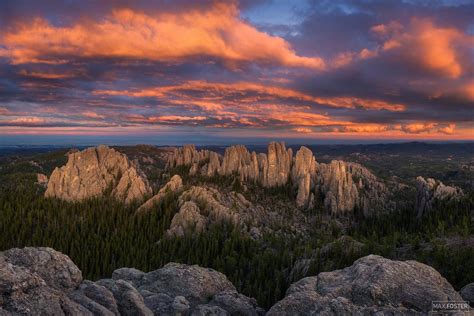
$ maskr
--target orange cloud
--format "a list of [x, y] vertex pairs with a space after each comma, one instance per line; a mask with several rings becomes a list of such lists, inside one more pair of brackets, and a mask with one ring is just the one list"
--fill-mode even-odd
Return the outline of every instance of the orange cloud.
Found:
[[38, 117], [33, 116], [29, 117], [19, 117], [14, 119], [6, 120], [0, 120], [0, 123], [6, 124], [19, 125], [29, 125], [33, 126], [47, 122], [45, 120], [45, 119]]
[[438, 130], [439, 132], [447, 135], [452, 135], [454, 132], [456, 125], [454, 124], [449, 124], [448, 126], [441, 128]]
[[0, 115], [7, 115], [11, 114], [11, 113], [8, 109], [4, 107], [0, 107]]
[[308, 134], [313, 132], [313, 130], [309, 128], [295, 128], [292, 130], [298, 133]]
[[469, 46], [474, 44], [474, 37], [463, 33], [455, 28], [445, 28], [434, 25], [433, 22], [427, 19], [420, 19], [414, 18], [407, 27], [403, 27], [397, 22], [392, 22], [386, 25], [378, 25], [373, 27], [372, 31], [379, 36], [384, 39], [381, 50], [385, 51], [396, 50], [399, 55], [406, 60], [447, 77], [452, 78], [458, 78], [463, 72], [463, 67], [461, 59], [457, 50], [457, 46]]
[[95, 112], [91, 111], [86, 111], [81, 113], [82, 115], [83, 116], [89, 118], [98, 119], [102, 119], [106, 117], [104, 115], [100, 115]]
[[217, 3], [209, 9], [174, 13], [162, 13], [151, 15], [126, 9], [116, 10], [102, 21], [81, 21], [73, 25], [63, 27], [55, 26], [40, 17], [27, 24], [20, 25], [11, 31], [0, 32], [0, 43], [5, 47], [0, 55], [9, 57], [15, 64], [35, 62], [44, 62], [55, 63], [71, 57], [110, 57], [143, 59], [155, 61], [179, 61], [195, 57], [204, 56], [221, 59], [232, 67], [243, 62], [254, 62], [262, 64], [275, 64], [291, 67], [302, 67], [316, 69], [324, 69], [324, 61], [317, 57], [305, 57], [297, 55], [288, 42], [281, 38], [262, 32], [239, 18], [239, 11], [234, 3]]
[[434, 72], [449, 78], [459, 78], [464, 72], [463, 62], [458, 51], [460, 47], [474, 47], [474, 36], [470, 36], [455, 28], [445, 28], [436, 26], [431, 20], [414, 18], [409, 25], [405, 26], [396, 21], [385, 24], [376, 25], [371, 28], [371, 31], [381, 42], [379, 46], [372, 50], [366, 48], [358, 52], [345, 52], [339, 53], [331, 63], [335, 67], [341, 67], [359, 60], [380, 56], [381, 53], [390, 51], [399, 55], [400, 59], [406, 62], [422, 67], [427, 70]]
[[[189, 81], [179, 85], [145, 89], [133, 91], [123, 90], [99, 90], [92, 92], [97, 95], [125, 96], [134, 97], [153, 97], [162, 98], [168, 96], [176, 95], [178, 92], [181, 97], [187, 92], [197, 91], [203, 92], [208, 96], [217, 99], [227, 95], [234, 94], [239, 94], [239, 102], [248, 102], [253, 103], [264, 100], [270, 100], [278, 98], [283, 99], [289, 99], [325, 105], [337, 108], [362, 108], [372, 110], [402, 111], [406, 108], [404, 104], [390, 103], [385, 101], [353, 97], [316, 97], [291, 89], [273, 86], [269, 86], [246, 82], [230, 83], [212, 83], [204, 81]], [[204, 109], [221, 109], [222, 107], [214, 102], [205, 102], [199, 101], [195, 104]], [[245, 99], [246, 94], [255, 96]], [[192, 102], [196, 102], [196, 98], [194, 96]]]
[[201, 116], [185, 116], [171, 115], [167, 115], [169, 116], [164, 116], [150, 117], [149, 120], [153, 122], [160, 122], [187, 121], [202, 121], [207, 119], [207, 117]]
[[436, 123], [413, 123], [411, 124], [402, 125], [400, 129], [407, 133], [412, 133], [416, 134], [426, 132], [428, 132], [433, 129], [436, 125]]

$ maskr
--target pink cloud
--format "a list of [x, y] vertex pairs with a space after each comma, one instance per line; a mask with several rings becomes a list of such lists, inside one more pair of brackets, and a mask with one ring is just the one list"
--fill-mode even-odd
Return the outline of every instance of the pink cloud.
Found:
[[0, 30], [0, 43], [5, 47], [0, 54], [9, 57], [14, 64], [41, 62], [60, 63], [70, 57], [107, 57], [132, 58], [156, 61], [178, 61], [191, 59], [197, 56], [207, 56], [222, 60], [232, 68], [241, 63], [253, 62], [261, 64], [275, 64], [288, 67], [299, 67], [315, 69], [323, 69], [325, 65], [321, 58], [299, 56], [283, 38], [264, 33], [241, 19], [236, 5], [232, 3], [216, 3], [212, 7], [204, 10], [190, 10], [185, 12], [149, 14], [128, 9], [115, 10], [110, 15], [99, 21], [83, 20], [69, 26], [55, 26], [40, 18], [18, 26], [13, 30]]

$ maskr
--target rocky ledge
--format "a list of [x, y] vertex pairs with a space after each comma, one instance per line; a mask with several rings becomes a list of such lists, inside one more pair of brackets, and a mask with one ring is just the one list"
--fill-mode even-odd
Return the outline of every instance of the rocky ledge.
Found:
[[[114, 271], [110, 279], [102, 279], [95, 282], [83, 280], [81, 272], [67, 256], [50, 248], [15, 248], [0, 253], [0, 315], [195, 315], [264, 315], [264, 310], [259, 308], [255, 300], [237, 292], [236, 288], [223, 274], [211, 269], [175, 263], [170, 263], [159, 269], [148, 273], [132, 268], [121, 268]], [[270, 308], [267, 315], [380, 315], [427, 314], [431, 309], [431, 301], [462, 301], [461, 295], [433, 268], [415, 261], [394, 261], [375, 255], [369, 255], [355, 261], [353, 265], [341, 270], [321, 273], [317, 276], [304, 278], [290, 286], [284, 299]], [[465, 299], [472, 299], [472, 284], [461, 290]]]
[[293, 284], [287, 291], [285, 298], [273, 306], [266, 315], [405, 315], [428, 314], [432, 309], [432, 301], [463, 301], [462, 297], [453, 288], [436, 270], [429, 266], [415, 261], [394, 261], [375, 255], [369, 255], [355, 261], [353, 265], [344, 269], [330, 272], [323, 272], [316, 276], [304, 278]]
[[49, 248], [25, 248], [21, 249], [11, 249], [0, 253], [0, 315], [163, 315], [262, 315], [265, 311], [258, 307], [256, 301], [237, 292], [236, 288], [223, 274], [211, 269], [175, 263], [169, 263], [160, 269], [147, 273], [131, 268], [123, 268], [113, 271], [112, 278], [99, 280], [95, 282], [83, 280], [81, 272], [67, 256]]
[[137, 165], [129, 160], [126, 155], [122, 154], [106, 146], [102, 145], [97, 147], [89, 148], [79, 152], [73, 152], [68, 155], [68, 161], [66, 165], [55, 169], [50, 177], [44, 197], [53, 197], [69, 201], [77, 201], [103, 195], [107, 190], [112, 189], [112, 196], [125, 203], [129, 203], [135, 200], [141, 200], [147, 195], [151, 195], [152, 191], [146, 177], [140, 170]]

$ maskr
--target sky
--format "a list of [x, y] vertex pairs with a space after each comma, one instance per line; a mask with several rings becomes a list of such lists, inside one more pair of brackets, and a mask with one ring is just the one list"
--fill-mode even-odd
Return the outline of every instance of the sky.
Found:
[[177, 1], [163, 0], [159, 1], [23, 0], [1, 0], [0, 5], [0, 143], [31, 142], [65, 139], [98, 140], [119, 139], [152, 140], [156, 143], [188, 142], [209, 143], [234, 139], [285, 139], [310, 142], [347, 140], [353, 142], [408, 140], [474, 140], [474, 0], [407, 0], [403, 1], [383, 0], [307, 0]]

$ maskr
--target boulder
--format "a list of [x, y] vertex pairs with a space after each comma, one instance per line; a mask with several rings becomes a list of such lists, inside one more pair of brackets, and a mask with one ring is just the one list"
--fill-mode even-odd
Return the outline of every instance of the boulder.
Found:
[[145, 304], [143, 298], [135, 287], [134, 287], [128, 282], [124, 280], [103, 279], [96, 282], [97, 284], [102, 286], [108, 289], [112, 293], [114, 297], [117, 302], [118, 309], [121, 315], [144, 315], [153, 315], [153, 313]]
[[461, 297], [446, 280], [435, 270], [431, 267], [415, 261], [396, 261], [373, 255], [369, 255], [355, 261], [352, 266], [343, 269], [330, 272], [323, 272], [313, 277], [307, 277], [291, 285], [284, 299], [278, 302], [269, 310], [268, 315], [310, 315], [322, 314], [326, 315], [353, 314], [404, 314], [429, 313], [432, 308], [432, 301], [462, 301]]
[[50, 248], [28, 248], [19, 249], [15, 248], [0, 253], [0, 311], [10, 314], [51, 315], [63, 315], [65, 310], [74, 313], [85, 312], [82, 314], [87, 315], [87, 311], [67, 297], [82, 280], [82, 275], [80, 271], [68, 257]]
[[458, 187], [452, 186], [448, 186], [444, 185], [441, 181], [436, 180], [432, 178], [425, 179], [419, 175], [416, 180], [416, 184], [417, 194], [415, 207], [417, 213], [417, 217], [421, 217], [424, 214], [432, 209], [435, 201], [444, 200], [459, 199], [464, 195], [462, 190]]
[[140, 292], [145, 294], [145, 303], [153, 310], [155, 314], [178, 313], [186, 313], [190, 315], [257, 315], [262, 314], [262, 309], [258, 307], [255, 300], [238, 293], [232, 283], [223, 274], [212, 269], [203, 268], [196, 265], [191, 266], [183, 264], [173, 263], [169, 263], [162, 268], [145, 274], [140, 283], [138, 288]]
[[50, 248], [26, 248], [22, 249], [11, 249], [0, 253], [0, 315], [108, 315], [200, 315], [207, 312], [217, 312], [221, 315], [256, 315], [262, 313], [262, 309], [258, 307], [255, 300], [238, 293], [233, 285], [223, 274], [211, 269], [175, 263], [169, 263], [160, 269], [147, 273], [131, 268], [122, 268], [114, 271], [111, 279], [103, 279], [96, 282], [82, 280], [81, 272], [68, 257]]
[[153, 192], [145, 176], [134, 163], [130, 162], [126, 155], [120, 153], [104, 145], [100, 146], [86, 149], [82, 151], [68, 154], [68, 161], [66, 165], [55, 169], [49, 179], [45, 197], [53, 197], [69, 201], [78, 201], [94, 197], [102, 196], [108, 189], [112, 188], [112, 196], [126, 203], [142, 199]]
[[469, 302], [473, 308], [474, 302], [474, 283], [470, 283], [462, 288], [459, 292], [464, 301]]

